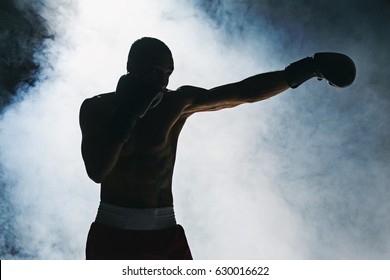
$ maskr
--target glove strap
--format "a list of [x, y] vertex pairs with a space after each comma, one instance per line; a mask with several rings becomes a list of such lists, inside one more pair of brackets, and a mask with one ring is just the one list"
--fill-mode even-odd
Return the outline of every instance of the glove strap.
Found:
[[316, 76], [315, 71], [316, 71], [313, 58], [312, 57], [308, 57], [291, 64], [285, 68], [286, 77], [288, 84], [291, 88], [296, 88], [304, 82], [311, 78], [315, 77]]

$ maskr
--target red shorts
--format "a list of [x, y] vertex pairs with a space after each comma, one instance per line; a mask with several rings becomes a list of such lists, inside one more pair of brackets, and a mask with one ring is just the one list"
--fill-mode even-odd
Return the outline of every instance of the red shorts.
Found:
[[192, 256], [187, 241], [184, 230], [180, 225], [166, 229], [156, 230], [125, 230], [93, 222], [88, 235], [86, 249], [86, 259], [117, 260], [192, 260]]

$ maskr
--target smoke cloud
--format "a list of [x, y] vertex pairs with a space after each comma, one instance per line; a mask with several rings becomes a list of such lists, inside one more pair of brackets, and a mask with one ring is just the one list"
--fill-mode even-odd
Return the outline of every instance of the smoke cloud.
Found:
[[85, 98], [114, 89], [119, 76], [125, 72], [127, 53], [132, 42], [143, 36], [156, 36], [168, 44], [174, 54], [175, 68], [169, 87], [173, 89], [185, 84], [208, 88], [236, 81], [258, 73], [282, 69], [291, 62], [321, 51], [333, 51], [348, 54], [355, 61], [358, 71], [355, 83], [347, 89], [336, 89], [314, 79], [295, 89], [259, 103], [242, 105], [233, 109], [196, 114], [189, 119], [180, 137], [174, 177], [174, 195], [177, 220], [184, 226], [195, 259], [388, 259], [390, 255], [389, 181], [390, 151], [390, 111], [388, 53], [389, 7], [386, 1], [298, 1], [236, 1], [87, 1], [20, 1], [6, 1], [1, 12], [1, 100], [3, 108], [0, 120], [0, 163], [1, 192], [0, 221], [1, 225], [0, 250], [2, 259], [83, 259], [86, 236], [95, 215], [99, 201], [99, 187], [87, 178], [80, 152], [81, 137], [78, 125], [78, 109]]

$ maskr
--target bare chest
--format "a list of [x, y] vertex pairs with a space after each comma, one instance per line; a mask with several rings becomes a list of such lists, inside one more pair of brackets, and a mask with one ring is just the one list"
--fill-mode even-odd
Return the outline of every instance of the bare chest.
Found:
[[164, 103], [163, 102], [157, 107], [152, 109], [142, 118], [137, 123], [133, 135], [125, 146], [122, 153], [128, 155], [141, 153], [150, 154], [163, 154], [176, 149], [176, 146], [179, 135], [185, 123], [186, 119], [181, 116], [181, 110], [176, 106], [169, 104], [168, 102]]

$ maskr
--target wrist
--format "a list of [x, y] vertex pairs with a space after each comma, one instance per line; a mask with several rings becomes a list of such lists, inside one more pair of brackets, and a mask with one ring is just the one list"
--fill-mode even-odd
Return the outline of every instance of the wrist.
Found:
[[292, 88], [296, 88], [304, 82], [311, 78], [315, 77], [316, 76], [315, 71], [315, 66], [314, 61], [312, 57], [308, 57], [303, 59], [302, 59], [291, 64], [285, 68], [285, 72], [286, 78], [288, 85]]

